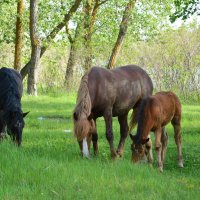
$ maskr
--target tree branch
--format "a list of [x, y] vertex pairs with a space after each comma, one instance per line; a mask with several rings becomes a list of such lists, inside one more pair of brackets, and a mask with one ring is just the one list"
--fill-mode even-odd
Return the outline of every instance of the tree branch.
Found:
[[[46, 40], [46, 45], [44, 46], [42, 46], [40, 56], [41, 58], [43, 54], [44, 54], [47, 49], [49, 44], [56, 36], [61, 29], [67, 24], [74, 13], [75, 13], [79, 6], [82, 0], [75, 0], [74, 4], [72, 6], [67, 14], [65, 14], [63, 21], [56, 26], [47, 37]], [[28, 72], [30, 67], [30, 60], [23, 68], [20, 72], [21, 74], [23, 79], [24, 79]]]

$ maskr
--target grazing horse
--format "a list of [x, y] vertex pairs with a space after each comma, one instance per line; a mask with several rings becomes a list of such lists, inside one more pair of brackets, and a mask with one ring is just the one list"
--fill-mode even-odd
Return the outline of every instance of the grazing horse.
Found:
[[24, 126], [24, 122], [23, 118], [29, 113], [23, 113], [21, 109], [21, 98], [23, 89], [22, 84], [22, 80], [21, 76], [16, 70], [7, 68], [1, 68], [0, 71], [0, 138], [3, 139], [1, 138], [5, 135], [5, 131], [7, 128], [7, 132], [15, 143], [17, 143], [19, 147], [20, 146], [22, 139], [22, 131]]
[[174, 93], [170, 92], [159, 92], [154, 95], [146, 98], [142, 100], [140, 108], [138, 114], [138, 123], [137, 132], [134, 136], [130, 134], [130, 136], [133, 142], [131, 146], [132, 152], [132, 158], [133, 162], [137, 162], [142, 158], [146, 150], [149, 157], [148, 162], [152, 163], [151, 142], [150, 144], [149, 137], [150, 131], [153, 131], [155, 134], [155, 146], [157, 157], [158, 167], [161, 172], [163, 171], [163, 164], [166, 152], [168, 137], [165, 131], [165, 126], [171, 121], [174, 128], [174, 136], [177, 147], [178, 153], [178, 166], [183, 167], [182, 153], [181, 146], [181, 134], [180, 130], [181, 112], [181, 106], [180, 102], [178, 98]]
[[[98, 154], [98, 142], [97, 144], [98, 137], [96, 129], [96, 119], [103, 116], [105, 121], [106, 131], [106, 135], [110, 148], [112, 158], [116, 158], [117, 154], [122, 157], [124, 143], [128, 133], [128, 125], [127, 120], [128, 112], [132, 109], [134, 109], [131, 118], [132, 123], [131, 124], [133, 127], [136, 123], [136, 117], [137, 109], [142, 99], [152, 94], [153, 87], [151, 79], [143, 69], [137, 66], [131, 65], [120, 67], [110, 70], [99, 67], [94, 67], [83, 76], [81, 81], [78, 93], [76, 106], [73, 113], [74, 125], [74, 132], [79, 144], [83, 156], [89, 157], [90, 142], [93, 141], [94, 154]], [[112, 117], [117, 117], [120, 125], [120, 139], [117, 151], [116, 153], [113, 142]]]

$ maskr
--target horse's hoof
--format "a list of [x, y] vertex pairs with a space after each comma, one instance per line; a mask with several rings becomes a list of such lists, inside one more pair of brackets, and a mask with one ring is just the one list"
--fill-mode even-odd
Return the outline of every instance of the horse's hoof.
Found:
[[111, 156], [113, 160], [117, 158], [118, 156], [119, 155], [115, 152], [113, 152], [112, 151]]
[[148, 163], [148, 166], [151, 168], [153, 168], [153, 164], [152, 163]]
[[98, 151], [94, 151], [94, 155], [97, 156], [98, 156], [99, 152]]
[[178, 164], [179, 167], [182, 168], [184, 167], [183, 162], [184, 161], [180, 161]]
[[160, 173], [161, 172], [162, 174], [163, 170], [163, 167], [159, 167], [158, 169]]
[[117, 156], [121, 158], [123, 154], [123, 152], [121, 151], [117, 151]]

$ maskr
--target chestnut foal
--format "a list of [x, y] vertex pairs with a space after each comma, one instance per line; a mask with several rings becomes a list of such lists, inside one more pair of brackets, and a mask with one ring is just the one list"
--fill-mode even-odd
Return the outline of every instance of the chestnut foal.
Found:
[[149, 163], [152, 163], [153, 160], [151, 150], [151, 143], [149, 137], [150, 131], [153, 131], [155, 135], [155, 148], [157, 156], [158, 167], [161, 172], [163, 171], [163, 164], [165, 156], [167, 145], [168, 137], [165, 131], [165, 127], [170, 121], [174, 128], [174, 136], [177, 147], [178, 155], [178, 163], [179, 167], [183, 167], [182, 153], [181, 146], [181, 134], [180, 130], [181, 128], [180, 124], [181, 118], [181, 106], [180, 102], [178, 98], [174, 93], [170, 92], [159, 92], [154, 95], [146, 98], [142, 100], [141, 106], [138, 115], [138, 123], [137, 132], [134, 136], [130, 134], [130, 136], [133, 142], [131, 146], [132, 154], [132, 162], [136, 162], [142, 159], [146, 153]]

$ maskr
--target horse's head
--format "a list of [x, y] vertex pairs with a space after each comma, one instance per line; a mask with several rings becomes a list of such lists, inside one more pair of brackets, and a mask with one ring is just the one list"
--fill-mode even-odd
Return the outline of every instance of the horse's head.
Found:
[[23, 118], [30, 112], [24, 113], [23, 113], [20, 111], [9, 111], [9, 113], [7, 115], [7, 129], [8, 133], [16, 144], [19, 146], [21, 145], [22, 137], [22, 133], [25, 123], [24, 124], [24, 120]]
[[76, 137], [78, 142], [79, 142], [80, 148], [83, 155], [84, 156], [88, 157], [89, 155], [89, 151], [88, 147], [90, 145], [86, 143], [89, 141], [88, 139], [91, 135], [96, 129], [94, 121], [91, 113], [89, 116], [83, 115], [79, 115], [75, 112], [73, 113], [74, 129], [74, 133]]
[[131, 146], [132, 156], [132, 161], [135, 163], [140, 162], [138, 161], [144, 160], [145, 154], [145, 145], [149, 140], [149, 138], [145, 139], [138, 139], [135, 134], [134, 137], [131, 133], [130, 136], [130, 137], [132, 141], [133, 142]]

